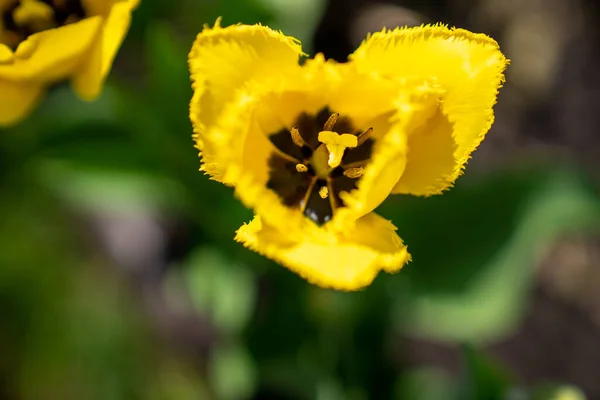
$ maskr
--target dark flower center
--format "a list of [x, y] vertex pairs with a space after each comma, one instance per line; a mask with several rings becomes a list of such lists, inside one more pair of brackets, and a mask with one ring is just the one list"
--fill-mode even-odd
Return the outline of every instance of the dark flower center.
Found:
[[[269, 159], [269, 178], [266, 186], [279, 195], [286, 206], [300, 209], [304, 215], [319, 225], [326, 223], [332, 218], [336, 209], [345, 205], [340, 196], [341, 191], [348, 192], [357, 188], [357, 183], [363, 172], [363, 168], [371, 157], [374, 140], [369, 137], [372, 129], [363, 132], [355, 129], [349, 118], [338, 115], [326, 107], [313, 115], [302, 113], [296, 118], [292, 130], [285, 128], [268, 136], [277, 150], [272, 153]], [[332, 168], [326, 168], [328, 152], [325, 145], [319, 141], [319, 132], [332, 131], [352, 134], [358, 138], [356, 147], [345, 148], [340, 164]]]
[[1, 25], [4, 31], [0, 31], [0, 38], [4, 44], [14, 50], [23, 41], [32, 34], [80, 21], [87, 16], [81, 0], [17, 0], [9, 3], [6, 7], [0, 11]]

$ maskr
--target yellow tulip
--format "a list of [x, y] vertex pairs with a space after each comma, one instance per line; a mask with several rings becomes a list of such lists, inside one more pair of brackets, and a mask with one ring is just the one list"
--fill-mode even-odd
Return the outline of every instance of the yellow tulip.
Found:
[[355, 290], [370, 284], [379, 271], [396, 272], [411, 259], [392, 223], [372, 211], [390, 195], [398, 193], [425, 196], [438, 194], [452, 186], [472, 153], [483, 139], [493, 122], [493, 109], [508, 61], [494, 40], [484, 35], [438, 25], [386, 30], [370, 35], [345, 63], [327, 61], [320, 54], [300, 64], [298, 59], [304, 55], [298, 41], [261, 25], [221, 27], [218, 20], [213, 28], [206, 27], [197, 37], [189, 56], [189, 63], [194, 92], [190, 107], [195, 142], [202, 159], [201, 169], [214, 179], [234, 188], [236, 196], [257, 215], [238, 230], [235, 240], [294, 271], [314, 284], [341, 290]]
[[130, 26], [131, 12], [137, 6], [138, 0], [0, 0], [0, 127], [15, 123], [23, 118], [32, 110], [47, 88], [54, 83], [69, 79], [76, 95], [86, 100], [92, 100], [98, 96], [119, 47]]

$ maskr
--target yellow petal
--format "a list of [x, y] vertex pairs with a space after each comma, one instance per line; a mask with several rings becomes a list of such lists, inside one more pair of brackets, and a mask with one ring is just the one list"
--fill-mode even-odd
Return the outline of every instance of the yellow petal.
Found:
[[375, 214], [371, 213], [358, 220], [354, 228], [338, 236], [331, 236], [328, 241], [321, 238], [308, 236], [300, 237], [287, 234], [277, 228], [264, 223], [258, 215], [253, 221], [239, 229], [235, 239], [251, 249], [287, 267], [312, 283], [323, 287], [341, 290], [357, 290], [370, 284], [380, 270], [391, 272], [397, 271], [411, 259], [401, 240], [395, 232], [395, 227], [388, 221]]
[[97, 97], [101, 90], [104, 80], [109, 72], [117, 52], [130, 27], [132, 10], [137, 4], [131, 1], [121, 1], [114, 4], [104, 22], [99, 40], [94, 43], [86, 56], [85, 61], [78, 70], [71, 81], [74, 90], [83, 100], [91, 100]]
[[197, 37], [189, 55], [189, 64], [194, 93], [190, 106], [190, 117], [193, 124], [197, 146], [203, 153], [204, 169], [216, 179], [222, 179], [223, 172], [210, 150], [204, 146], [205, 141], [203, 134], [218, 120], [226, 106], [249, 81], [258, 82], [264, 79], [272, 79], [278, 76], [284, 77], [291, 69], [299, 68], [298, 59], [302, 53], [301, 48], [296, 40], [261, 25], [247, 26], [238, 25], [221, 28], [218, 20], [213, 28], [206, 27]]
[[27, 115], [33, 109], [44, 89], [40, 84], [30, 84], [7, 81], [0, 78], [0, 126], [7, 126], [16, 123]]
[[116, 5], [120, 3], [126, 3], [130, 11], [134, 9], [139, 5], [139, 0], [81, 0], [82, 4], [88, 15], [93, 16], [100, 16], [107, 17], [111, 12], [112, 8]]
[[26, 81], [44, 83], [53, 82], [65, 78], [73, 73], [83, 62], [92, 43], [97, 40], [103, 21], [101, 17], [92, 17], [76, 23], [45, 31], [32, 35], [18, 47], [25, 46], [27, 50], [23, 57], [19, 58], [19, 50], [15, 54], [15, 58], [12, 63], [0, 65], [0, 79], [15, 81]]
[[494, 40], [482, 34], [476, 34], [460, 29], [452, 29], [437, 25], [378, 32], [374, 34], [363, 43], [350, 58], [359, 71], [369, 71], [391, 79], [406, 78], [428, 80], [435, 80], [444, 94], [437, 108], [433, 110], [410, 134], [408, 141], [408, 150], [406, 170], [394, 189], [394, 193], [408, 193], [418, 195], [436, 194], [452, 185], [461, 172], [471, 154], [483, 139], [493, 121], [493, 107], [496, 102], [498, 90], [504, 79], [503, 72], [508, 63]]
[[9, 47], [5, 45], [0, 42], [0, 64], [8, 63], [13, 61], [14, 57], [14, 53], [13, 52]]
[[453, 139], [454, 126], [441, 111], [437, 111], [431, 118], [411, 135], [408, 140], [408, 160], [404, 173], [393, 189], [393, 193], [401, 193], [426, 196], [440, 193], [452, 185], [460, 173], [462, 167], [466, 161], [465, 157], [457, 158], [457, 145]]

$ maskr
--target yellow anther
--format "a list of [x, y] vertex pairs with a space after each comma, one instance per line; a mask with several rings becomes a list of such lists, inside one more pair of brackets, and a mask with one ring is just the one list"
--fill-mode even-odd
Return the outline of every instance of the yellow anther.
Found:
[[345, 149], [357, 147], [358, 144], [357, 137], [351, 134], [341, 134], [331, 131], [321, 131], [318, 136], [318, 140], [325, 145], [329, 153], [328, 164], [331, 168], [335, 168], [340, 165]]
[[53, 21], [54, 11], [51, 6], [41, 1], [35, 0], [21, 0], [20, 4], [13, 12], [13, 19], [18, 26], [26, 26], [35, 31], [39, 31], [51, 28], [53, 27]]
[[339, 117], [339, 114], [337, 113], [333, 113], [328, 119], [324, 125], [323, 130], [326, 131], [333, 131], [333, 128]]
[[371, 135], [373, 131], [373, 128], [371, 127], [364, 132], [359, 135], [357, 140], [358, 142], [358, 146], [361, 146]]
[[353, 168], [350, 168], [346, 170], [344, 170], [343, 175], [349, 178], [357, 178], [361, 177], [364, 173], [364, 171], [363, 167], [357, 167]]
[[327, 198], [329, 193], [328, 188], [327, 186], [322, 186], [319, 190], [319, 195], [322, 199], [326, 199]]
[[293, 143], [299, 147], [303, 147], [305, 143], [304, 142], [297, 127], [292, 127], [290, 133], [291, 131], [291, 135]]
[[296, 170], [299, 172], [307, 172], [308, 170], [307, 166], [303, 164], [299, 163], [297, 164], [296, 165]]

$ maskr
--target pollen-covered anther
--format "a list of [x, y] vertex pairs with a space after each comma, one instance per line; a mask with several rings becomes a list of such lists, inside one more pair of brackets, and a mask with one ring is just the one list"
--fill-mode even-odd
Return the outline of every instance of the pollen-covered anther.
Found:
[[308, 171], [308, 167], [306, 165], [299, 163], [295, 165], [297, 172], [302, 172], [300, 173], [306, 172]]
[[328, 187], [326, 186], [322, 186], [319, 190], [319, 195], [322, 199], [326, 199], [328, 197], [329, 193]]
[[365, 141], [369, 139], [373, 131], [373, 128], [371, 127], [369, 128], [358, 136], [357, 139], [357, 146], [361, 146]]
[[358, 144], [357, 137], [352, 134], [341, 134], [331, 131], [321, 131], [318, 136], [318, 140], [325, 145], [329, 153], [328, 165], [332, 168], [337, 168], [340, 164], [346, 148], [355, 148]]
[[351, 168], [344, 170], [343, 174], [347, 177], [352, 179], [359, 178], [364, 174], [364, 168], [362, 167], [354, 167], [356, 168]]
[[333, 113], [328, 119], [324, 125], [323, 130], [326, 131], [333, 131], [334, 126], [337, 121], [339, 118], [339, 113]]
[[291, 134], [292, 140], [295, 145], [299, 147], [303, 147], [305, 144], [303, 139], [297, 127], [292, 127], [290, 132]]

